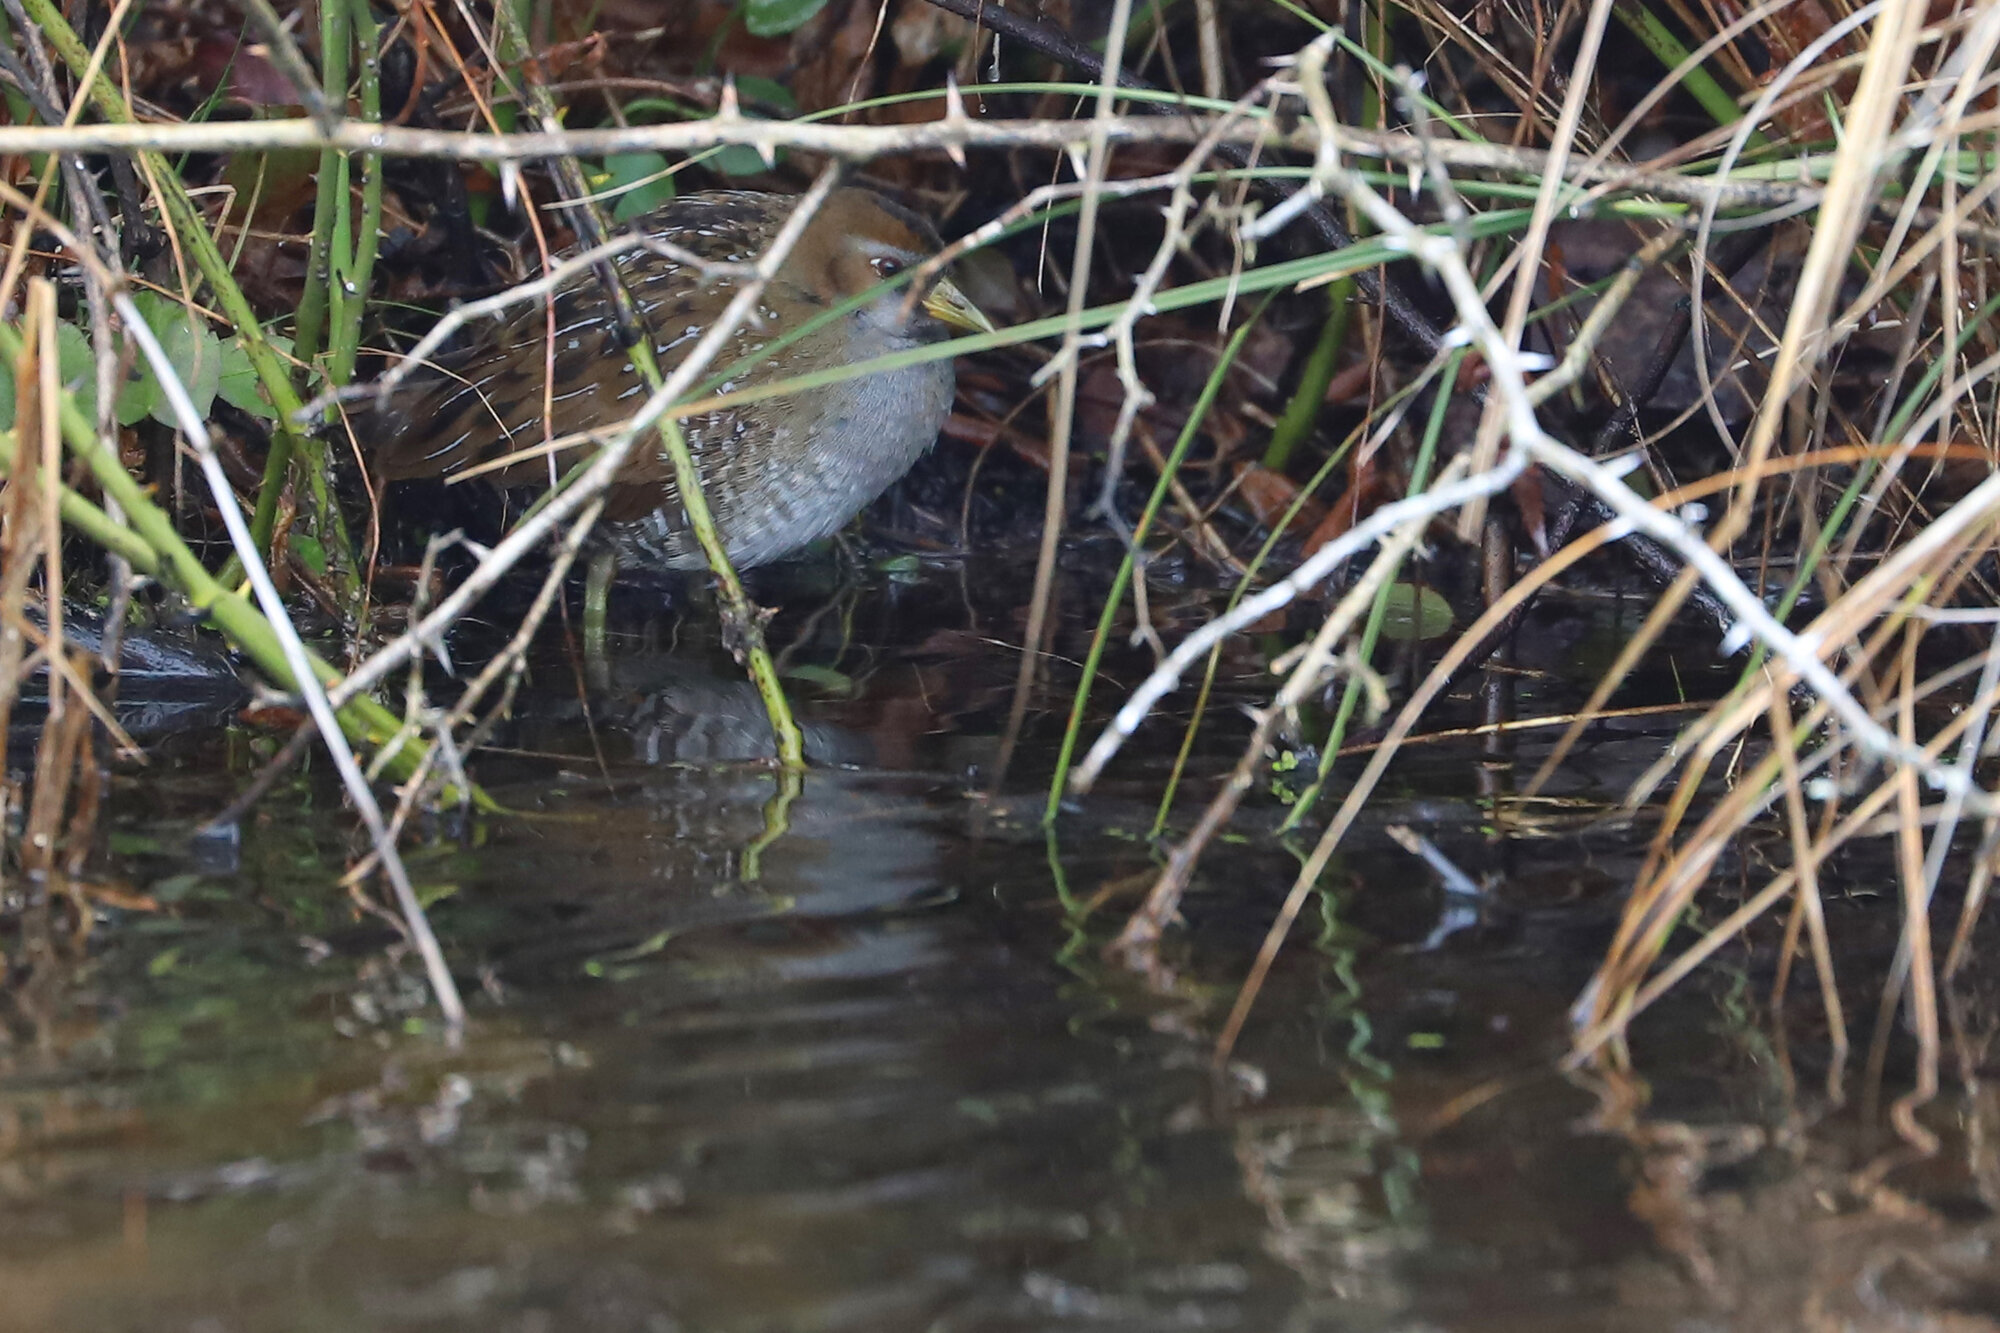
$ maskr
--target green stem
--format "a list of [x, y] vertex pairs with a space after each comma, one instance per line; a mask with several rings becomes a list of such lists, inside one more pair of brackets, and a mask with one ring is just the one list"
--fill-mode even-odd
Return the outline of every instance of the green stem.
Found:
[[[1279, 829], [1280, 835], [1293, 829], [1309, 814], [1323, 789], [1364, 691], [1362, 681], [1350, 677], [1345, 683], [1334, 719], [1323, 742], [1315, 776], [1293, 805]], [[1422, 492], [1429, 479], [1444, 426], [1445, 413], [1452, 399], [1449, 391], [1436, 393], [1406, 493], [1412, 497]], [[1364, 662], [1372, 661], [1386, 617], [1388, 592], [1393, 583], [1393, 573], [1375, 596], [1359, 642], [1359, 659]], [[1455, 382], [1467, 351], [1461, 347], [1446, 360], [1438, 381], [1446, 389]]]
[[[336, 590], [345, 595], [354, 565], [345, 527], [325, 475], [323, 449], [291, 423], [303, 404], [292, 386], [288, 362], [269, 341], [195, 205], [164, 155], [155, 150], [139, 150], [136, 154], [141, 173], [156, 192], [167, 220], [238, 334], [279, 419], [270, 448], [280, 477], [293, 455], [306, 460], [311, 513], [329, 555], [338, 560]], [[81, 78], [90, 66], [90, 54], [53, 0], [22, 0], [27, 12], [74, 75]], [[117, 88], [101, 70], [86, 91], [95, 110], [110, 124], [130, 124], [134, 117]], [[252, 531], [260, 549], [267, 552], [276, 511], [275, 488], [267, 485], [259, 496], [258, 515], [266, 520], [261, 527], [253, 521]]]
[[[371, 287], [383, 211], [381, 162], [378, 154], [362, 154], [361, 163], [363, 173], [361, 222], [339, 249], [330, 294], [334, 314], [327, 378], [335, 388], [350, 384], [362, 334], [363, 315]], [[380, 77], [377, 27], [367, 0], [349, 0], [353, 9], [351, 20], [354, 40], [360, 52], [359, 83], [362, 117], [373, 124], [380, 121]], [[343, 204], [347, 198], [347, 179], [352, 166], [344, 160], [341, 171]], [[344, 206], [339, 216], [345, 225], [351, 211]]]
[[[1617, 3], [1612, 14], [1670, 70], [1677, 68], [1689, 57], [1689, 49], [1649, 8], [1638, 4]], [[1733, 125], [1742, 119], [1743, 113], [1736, 101], [1705, 68], [1695, 67], [1682, 79], [1682, 86], [1720, 127]], [[1748, 140], [1751, 148], [1768, 147], [1769, 139], [1760, 132], [1754, 131]]]
[[1330, 307], [1320, 335], [1305, 362], [1298, 385], [1277, 424], [1261, 461], [1264, 467], [1275, 472], [1285, 471], [1297, 446], [1310, 435], [1316, 425], [1350, 323], [1353, 279], [1344, 277], [1328, 286]]
[[[346, 203], [341, 154], [332, 149], [323, 149], [316, 178], [315, 212], [304, 287], [294, 327], [294, 354], [307, 376], [320, 350], [326, 322], [331, 280], [331, 248], [337, 215]], [[347, 5], [340, 3], [323, 3], [321, 12], [322, 28], [321, 44], [324, 86], [329, 95], [345, 100], [351, 41]], [[265, 492], [275, 492], [267, 473]]]
[[[1380, 129], [1386, 125], [1382, 97], [1382, 72], [1389, 68], [1391, 60], [1386, 17], [1380, 4], [1366, 6], [1363, 12], [1363, 41], [1372, 66], [1371, 76], [1363, 80], [1361, 115], [1363, 125]], [[1341, 45], [1346, 46], [1346, 38], [1341, 38]]]
[[[722, 597], [725, 619], [737, 640], [734, 646], [763, 702], [771, 724], [779, 763], [788, 770], [804, 767], [803, 738], [784, 693], [782, 682], [763, 638], [761, 613], [750, 600], [728, 556], [703, 491], [700, 475], [679, 423], [663, 416], [657, 425], [658, 438], [672, 466], [688, 526], [703, 551]], [[495, 8], [502, 65], [520, 69], [525, 102], [544, 125], [553, 126], [559, 120], [546, 87], [534, 74], [521, 15], [513, 5], [504, 2]], [[570, 184], [571, 206], [585, 211], [600, 235], [608, 234], [604, 215], [584, 187], [581, 166], [572, 155], [557, 161], [562, 178]], [[666, 381], [649, 338], [642, 336], [626, 353], [651, 393], [658, 393]], [[608, 295], [617, 307], [621, 327], [646, 328], [629, 291], [614, 272]]]
[[[93, 544], [110, 554], [125, 559], [138, 573], [151, 577], [159, 576], [160, 563], [153, 549], [127, 527], [114, 521], [106, 512], [64, 484], [58, 490], [59, 511], [64, 522]], [[15, 431], [0, 429], [0, 469], [12, 470], [17, 439]]]
[[[59, 499], [60, 511], [77, 529], [182, 594], [196, 610], [206, 615], [270, 680], [298, 683], [275, 630], [252, 602], [218, 582], [180, 538], [169, 515], [154, 504], [148, 491], [132, 478], [64, 390], [58, 405], [61, 432], [71, 453], [84, 462], [104, 496], [121, 507], [127, 520], [121, 529], [104, 512], [78, 497]], [[387, 766], [390, 775], [402, 780], [416, 774], [426, 747], [401, 745], [403, 721], [370, 697], [352, 699], [338, 714], [342, 730], [355, 743], [379, 751], [396, 744]], [[0, 365], [18, 365], [25, 343], [19, 330], [0, 323]], [[329, 688], [341, 682], [340, 672], [316, 656], [308, 655], [313, 673]], [[482, 810], [500, 808], [475, 787], [471, 795]], [[454, 802], [460, 794], [448, 789], [444, 799]]]
[[[783, 690], [782, 682], [763, 638], [761, 614], [748, 597], [724, 547], [702, 488], [700, 476], [679, 424], [663, 417], [657, 429], [672, 463], [689, 527], [701, 546], [721, 592], [726, 613], [739, 636], [746, 668], [764, 705], [771, 724], [779, 763], [786, 768], [804, 768], [803, 738]], [[650, 349], [643, 341], [632, 349], [634, 361], [656, 392], [664, 380]]]
[[[1318, 494], [1358, 443], [1360, 427], [1335, 448], [1287, 506], [1248, 563], [1224, 607], [1223, 614], [1233, 611], [1250, 590], [1280, 541], [1291, 529], [1309, 499]], [[1180, 784], [1205, 717], [1224, 645], [1216, 644], [1208, 654], [1201, 687], [1190, 710], [1180, 746], [1157, 803], [1148, 841], [1155, 841], [1164, 836]], [[1400, 400], [1400, 394], [1384, 405], [1384, 411], [1393, 410]]]
[[[34, 125], [39, 120], [28, 97], [9, 80], [0, 86], [0, 94], [4, 99], [12, 124], [22, 126]], [[5, 9], [0, 9], [0, 44], [11, 50], [16, 49], [12, 25]], [[38, 180], [48, 168], [48, 157], [44, 154], [30, 155], [28, 167], [30, 176]]]
[[1268, 295], [1233, 332], [1210, 374], [1158, 476], [1156, 483], [1126, 545], [1125, 555], [1105, 597], [1100, 616], [1073, 695], [1069, 716], [1058, 754], [1043, 817], [1045, 825], [1056, 820], [1091, 690], [1116, 616], [1134, 576], [1137, 557], [1171, 488], [1172, 482], [1205, 421], [1246, 338], [1272, 299]]

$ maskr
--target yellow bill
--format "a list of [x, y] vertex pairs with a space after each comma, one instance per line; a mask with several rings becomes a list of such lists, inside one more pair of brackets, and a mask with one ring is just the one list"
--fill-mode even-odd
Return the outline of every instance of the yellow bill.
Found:
[[923, 307], [927, 313], [950, 327], [967, 332], [988, 333], [996, 331], [995, 325], [976, 305], [969, 300], [949, 278], [941, 278], [924, 298]]

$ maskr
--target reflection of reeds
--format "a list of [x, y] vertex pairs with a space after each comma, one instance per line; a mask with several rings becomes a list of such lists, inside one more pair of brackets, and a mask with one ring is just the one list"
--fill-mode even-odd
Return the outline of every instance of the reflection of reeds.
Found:
[[1342, 1318], [1363, 1326], [1376, 1320], [1389, 1321], [1413, 1302], [1401, 1269], [1408, 1255], [1421, 1251], [1431, 1239], [1414, 1199], [1419, 1184], [1420, 1164], [1396, 1139], [1398, 1128], [1385, 1107], [1369, 1110], [1357, 1106], [1254, 1110], [1234, 1116], [1235, 1151], [1247, 1198], [1264, 1212], [1266, 1249], [1303, 1279], [1314, 1294], [1338, 1299]]

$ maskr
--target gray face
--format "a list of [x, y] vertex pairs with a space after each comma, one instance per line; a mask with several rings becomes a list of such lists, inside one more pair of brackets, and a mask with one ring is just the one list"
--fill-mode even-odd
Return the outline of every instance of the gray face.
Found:
[[[921, 292], [915, 292], [907, 280], [855, 311], [856, 320], [880, 336], [915, 343], [939, 342], [949, 337], [951, 331], [923, 308]], [[932, 254], [874, 238], [857, 238], [855, 244], [869, 268], [879, 281], [885, 282], [923, 263]]]

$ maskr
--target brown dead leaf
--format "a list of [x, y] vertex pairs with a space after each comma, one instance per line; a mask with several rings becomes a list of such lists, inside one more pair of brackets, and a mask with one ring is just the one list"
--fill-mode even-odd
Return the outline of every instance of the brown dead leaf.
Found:
[[155, 898], [128, 885], [115, 885], [107, 882], [73, 881], [72, 886], [87, 900], [120, 910], [140, 912], [157, 912], [162, 909]]
[[1340, 497], [1329, 506], [1326, 516], [1312, 531], [1304, 543], [1302, 554], [1308, 558], [1328, 543], [1343, 535], [1364, 517], [1392, 497], [1393, 492], [1377, 461], [1380, 456], [1378, 451], [1363, 451], [1349, 463], [1347, 488]]
[[[1278, 524], [1300, 495], [1297, 484], [1281, 473], [1275, 472], [1256, 462], [1243, 462], [1235, 465], [1236, 494], [1255, 517], [1258, 524], [1268, 530]], [[1306, 497], [1293, 522], [1299, 529], [1314, 531], [1326, 518], [1326, 507], [1315, 498]]]

